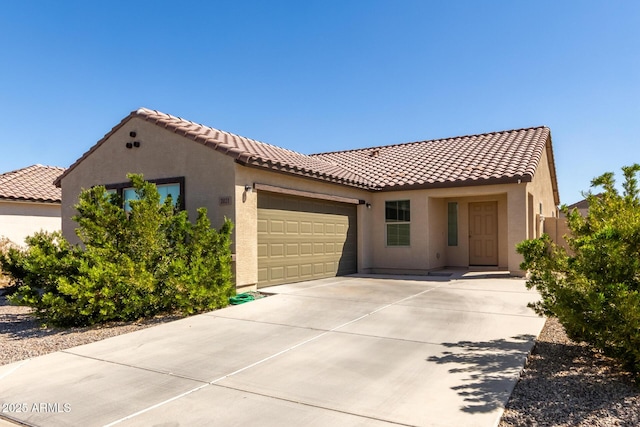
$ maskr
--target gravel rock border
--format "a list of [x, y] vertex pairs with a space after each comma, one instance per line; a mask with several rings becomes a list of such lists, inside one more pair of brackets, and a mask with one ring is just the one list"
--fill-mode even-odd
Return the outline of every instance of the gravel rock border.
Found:
[[35, 318], [29, 314], [33, 310], [27, 307], [10, 305], [5, 296], [0, 294], [0, 350], [0, 365], [6, 364], [85, 344], [145, 328], [184, 317], [179, 315], [167, 315], [134, 322], [115, 322], [104, 325], [89, 327], [78, 327], [65, 329], [59, 328], [43, 328]]
[[578, 344], [568, 339], [563, 327], [555, 318], [548, 318], [507, 405], [499, 427], [526, 426], [640, 426], [640, 387], [635, 385], [630, 374], [624, 371], [614, 360], [589, 349], [586, 345]]
[[[640, 388], [634, 384], [630, 375], [622, 370], [614, 361], [568, 339], [563, 328], [556, 319], [550, 318], [546, 322], [503, 414], [499, 427], [525, 426], [640, 426]], [[94, 327], [62, 329], [40, 327], [37, 321], [29, 315], [30, 308], [9, 305], [5, 297], [0, 295], [0, 365], [6, 364], [92, 342], [156, 325], [160, 323], [178, 319], [183, 316], [164, 316], [142, 321], [126, 323], [115, 323]]]

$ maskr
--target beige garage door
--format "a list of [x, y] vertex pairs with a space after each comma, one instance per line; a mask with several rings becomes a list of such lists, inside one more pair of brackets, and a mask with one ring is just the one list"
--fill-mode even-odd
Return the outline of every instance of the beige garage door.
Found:
[[353, 273], [357, 272], [357, 246], [356, 205], [269, 193], [259, 192], [258, 197], [258, 287], [273, 285]]

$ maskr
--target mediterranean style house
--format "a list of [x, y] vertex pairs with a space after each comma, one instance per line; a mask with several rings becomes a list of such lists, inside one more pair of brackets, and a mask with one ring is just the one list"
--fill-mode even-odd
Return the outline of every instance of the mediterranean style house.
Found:
[[233, 246], [235, 278], [239, 290], [352, 273], [423, 274], [446, 267], [479, 267], [506, 270], [518, 276], [521, 259], [514, 245], [527, 238], [540, 236], [544, 217], [557, 217], [559, 200], [550, 128], [538, 127], [352, 150], [307, 155], [226, 132], [143, 107], [129, 114], [55, 181], [62, 190], [62, 229], [67, 238], [74, 240], [74, 206], [82, 189], [100, 184], [129, 198], [126, 173], [141, 173], [148, 180], [156, 183], [161, 194], [171, 194], [194, 219], [197, 207], [206, 207], [213, 225], [218, 227], [226, 216], [235, 223]]
[[61, 231], [61, 190], [54, 185], [54, 181], [64, 172], [64, 168], [38, 165], [28, 167], [0, 174], [0, 238], [6, 238], [18, 245], [23, 245], [26, 237], [38, 231]]

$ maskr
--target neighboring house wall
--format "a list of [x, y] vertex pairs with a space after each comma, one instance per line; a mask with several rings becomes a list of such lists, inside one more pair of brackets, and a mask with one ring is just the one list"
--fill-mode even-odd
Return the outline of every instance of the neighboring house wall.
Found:
[[19, 201], [0, 200], [0, 237], [5, 237], [17, 244], [24, 245], [26, 237], [31, 235], [38, 231], [45, 231], [49, 232], [60, 231], [61, 227], [61, 209], [60, 204]]
[[558, 245], [570, 251], [570, 249], [565, 237], [571, 234], [571, 231], [568, 226], [567, 219], [564, 217], [557, 217], [555, 218], [545, 219], [544, 224], [544, 233], [548, 234], [552, 241]]

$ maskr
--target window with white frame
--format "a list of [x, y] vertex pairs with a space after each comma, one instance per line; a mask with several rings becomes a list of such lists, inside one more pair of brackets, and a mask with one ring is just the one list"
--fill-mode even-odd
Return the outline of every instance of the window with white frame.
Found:
[[387, 246], [410, 246], [410, 200], [399, 200], [397, 201], [385, 201], [385, 208], [386, 242]]

